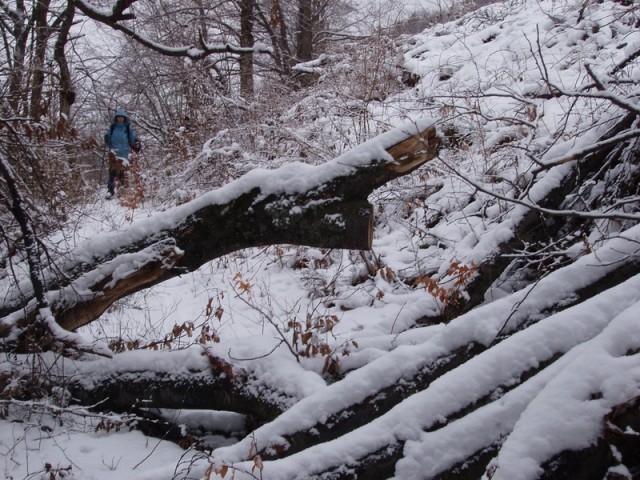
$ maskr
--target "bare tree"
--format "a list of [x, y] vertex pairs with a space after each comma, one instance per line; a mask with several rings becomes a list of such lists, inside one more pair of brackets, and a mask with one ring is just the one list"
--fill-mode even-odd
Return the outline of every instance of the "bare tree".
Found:
[[[240, 0], [240, 46], [250, 48], [254, 46], [254, 10], [255, 0]], [[240, 95], [248, 101], [252, 100], [254, 93], [253, 53], [245, 53], [240, 56]]]

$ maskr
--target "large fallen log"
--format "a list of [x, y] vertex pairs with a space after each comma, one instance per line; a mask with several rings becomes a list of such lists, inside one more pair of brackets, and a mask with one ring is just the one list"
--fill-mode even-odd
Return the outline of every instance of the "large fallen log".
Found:
[[[332, 440], [358, 428], [383, 415], [400, 402], [417, 392], [427, 389], [432, 382], [489, 348], [492, 344], [483, 344], [479, 339], [469, 338], [444, 354], [433, 357], [425, 357], [424, 365], [411, 372], [403, 371], [401, 377], [389, 378], [388, 386], [368, 396], [356, 399], [349, 405], [343, 405], [327, 417], [318, 418], [317, 423], [305, 426], [298, 431], [280, 432], [281, 437], [286, 441], [286, 447], [277, 449], [277, 456], [270, 453], [267, 445], [264, 451], [259, 452], [265, 458], [280, 458], [303, 450], [311, 446]], [[544, 309], [523, 308], [526, 314], [523, 318], [520, 313], [511, 315], [511, 306], [505, 313], [504, 327], [497, 331], [493, 344], [517, 331], [554, 314], [581, 303], [637, 274], [640, 258], [634, 253], [614, 254], [615, 260], [611, 259], [609, 264], [599, 264], [598, 257], [592, 257], [593, 276], [576, 283], [572, 289], [564, 291], [557, 289], [546, 294], [546, 301], [538, 305], [545, 305]], [[490, 255], [485, 262], [479, 266], [477, 274], [467, 288], [469, 295], [465, 301], [447, 307], [441, 315], [419, 318], [417, 324], [441, 323], [460, 316], [477, 306], [483, 299], [486, 290], [512, 260], [501, 258], [500, 253], [511, 253], [520, 248], [524, 242], [535, 242], [537, 236], [550, 234], [551, 225], [539, 211], [523, 209], [517, 221], [507, 220], [505, 228], [512, 227], [513, 235], [499, 246], [500, 251]], [[619, 157], [610, 158], [611, 151], [607, 149], [582, 160], [578, 168], [569, 170], [553, 189], [540, 201], [540, 205], [550, 208], [558, 208], [564, 198], [606, 159], [612, 162], [619, 161]], [[618, 130], [627, 126], [624, 121], [608, 134], [613, 136]], [[576, 279], [585, 274], [575, 264]], [[384, 464], [383, 455], [377, 453], [372, 456]], [[518, 302], [513, 304], [513, 311], [518, 310]], [[559, 229], [565, 224], [560, 222], [554, 228]], [[539, 288], [544, 289], [546, 281], [542, 281]], [[625, 250], [614, 247], [614, 252]]]
[[[272, 171], [258, 169], [223, 187], [189, 203], [133, 224], [126, 230], [86, 242], [64, 261], [58, 262], [55, 269], [45, 272], [45, 281], [49, 303], [58, 323], [65, 329], [74, 330], [98, 318], [115, 300], [187, 272], [193, 271], [210, 260], [244, 248], [274, 244], [298, 244], [324, 248], [371, 249], [374, 211], [367, 198], [373, 190], [398, 177], [407, 174], [435, 157], [439, 143], [434, 127], [424, 121], [420, 124], [409, 124], [380, 136], [325, 164], [318, 166], [294, 164]], [[0, 337], [11, 338], [3, 346], [18, 350], [32, 348], [33, 344], [19, 337], [36, 319], [38, 312], [29, 285], [22, 285], [7, 295], [0, 313]], [[120, 268], [123, 261], [127, 263], [127, 268]]]
[[[146, 351], [143, 362], [131, 360], [140, 357], [139, 352], [127, 352], [117, 355], [112, 359], [102, 359], [89, 362], [79, 362], [72, 366], [65, 364], [60, 377], [61, 385], [70, 393], [73, 403], [84, 405], [96, 405], [102, 411], [128, 412], [134, 409], [152, 409], [156, 408], [210, 410], [236, 412], [247, 416], [249, 427], [254, 427], [275, 418], [298, 399], [291, 398], [282, 392], [274, 391], [253, 381], [245, 370], [235, 367], [216, 357], [208, 355], [205, 348], [200, 356], [190, 349], [181, 351]], [[55, 369], [62, 369], [61, 365], [55, 365]], [[137, 369], [131, 365], [139, 365]]]
[[[331, 396], [322, 391], [322, 409], [312, 395], [304, 399], [266, 428], [252, 433], [260, 440], [253, 450], [264, 459], [278, 459], [302, 452], [314, 445], [325, 444], [363, 428], [388, 414], [404, 401], [422, 391], [428, 395], [435, 383], [445, 378], [455, 378], [457, 371], [464, 371], [480, 355], [488, 355], [490, 350], [504, 348], [494, 340], [503, 334], [505, 344], [513, 343], [512, 334], [555, 314], [588, 302], [607, 302], [595, 296], [637, 274], [638, 256], [634, 254], [637, 230], [628, 233], [630, 238], [613, 241], [608, 247], [583, 258], [544, 279], [528, 291], [522, 291], [488, 306], [492, 319], [488, 320], [483, 308], [479, 308], [458, 319], [458, 326], [443, 331], [432, 344], [416, 345], [411, 352], [398, 349], [387, 354], [398, 358], [392, 373], [386, 366], [389, 358], [381, 361], [381, 367], [374, 361], [328, 387], [333, 390]], [[497, 399], [555, 362], [567, 350], [553, 350], [550, 340], [544, 340], [544, 352], [537, 356], [534, 367], [529, 362], [532, 356], [523, 351], [523, 362], [516, 361], [517, 355], [510, 351], [510, 359], [496, 363], [512, 371], [504, 383], [496, 383], [479, 396], [477, 388], [472, 392], [461, 393], [456, 397], [464, 400], [458, 410], [432, 412], [437, 419], [427, 429], [437, 429]], [[402, 457], [402, 441], [379, 450], [372, 450], [355, 462], [353, 467], [358, 473], [358, 478], [375, 478], [388, 468], [391, 475], [395, 462]], [[297, 430], [290, 428], [289, 414], [294, 417], [299, 409], [308, 412], [318, 411], [316, 421], [298, 425]], [[485, 332], [487, 328], [496, 332], [493, 341], [482, 333], [478, 336], [459, 336], [461, 321], [478, 326], [478, 332]], [[369, 383], [367, 379], [385, 377], [386, 386], [374, 392], [363, 390], [368, 395], [359, 397], [353, 393], [361, 390], [358, 386]], [[243, 459], [225, 451], [220, 456], [225, 462], [236, 462]], [[482, 470], [491, 457], [482, 455], [477, 460]], [[334, 410], [330, 410], [335, 402], [327, 403], [327, 397], [337, 398]], [[554, 334], [544, 334], [543, 338], [555, 338]], [[565, 279], [561, 288], [557, 278]], [[240, 452], [245, 453], [241, 443]]]
[[[464, 287], [464, 294], [460, 294], [456, 302], [449, 302], [438, 315], [426, 315], [416, 321], [421, 325], [431, 325], [450, 321], [481, 304], [485, 299], [485, 294], [495, 281], [513, 262], [513, 254], [527, 250], [527, 246], [557, 242], [558, 237], [573, 229], [578, 231], [579, 225], [585, 220], [569, 216], [552, 218], [541, 209], [560, 210], [566, 198], [577, 193], [582, 185], [589, 181], [594, 181], [602, 174], [601, 169], [605, 164], [612, 168], [624, 162], [625, 156], [634, 155], [637, 150], [637, 145], [633, 139], [625, 145], [618, 144], [610, 145], [592, 152], [577, 160], [571, 168], [566, 170], [555, 186], [539, 198], [534, 199], [537, 208], [528, 208], [517, 204], [514, 209], [522, 212], [516, 215], [511, 214], [508, 220], [503, 223], [505, 229], [512, 232], [505, 240], [489, 253], [486, 258], [475, 267], [475, 273]], [[603, 142], [624, 132], [633, 127], [636, 115], [629, 114], [621, 120], [601, 137]], [[531, 192], [527, 192], [526, 198], [531, 199]], [[591, 201], [597, 202], [597, 197]]]

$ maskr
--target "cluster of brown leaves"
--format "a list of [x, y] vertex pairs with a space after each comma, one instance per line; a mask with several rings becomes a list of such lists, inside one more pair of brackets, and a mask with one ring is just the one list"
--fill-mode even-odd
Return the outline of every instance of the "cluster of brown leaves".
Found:
[[340, 362], [338, 352], [344, 356], [349, 354], [348, 346], [352, 345], [357, 348], [358, 344], [354, 341], [347, 342], [341, 349], [336, 349], [321, 339], [322, 336], [333, 335], [333, 329], [340, 320], [336, 315], [323, 315], [315, 317], [308, 313], [304, 323], [297, 320], [290, 320], [287, 324], [287, 330], [292, 332], [292, 345], [294, 349], [299, 356], [308, 358], [320, 356], [325, 358], [323, 369], [323, 373], [336, 374], [340, 373]]
[[72, 466], [64, 467], [53, 468], [50, 463], [45, 463], [44, 468], [46, 476], [42, 476], [41, 478], [49, 480], [55, 480], [60, 479], [69, 478], [73, 477]]
[[124, 427], [129, 427], [130, 422], [125, 420], [116, 419], [102, 418], [96, 426], [94, 430], [96, 432], [103, 431], [107, 433], [112, 432], [110, 431], [118, 432]]
[[332, 334], [333, 327], [340, 321], [336, 315], [319, 316], [314, 318], [311, 314], [307, 314], [307, 317], [304, 323], [297, 320], [289, 320], [287, 324], [287, 331], [292, 331], [292, 344], [299, 356], [306, 357], [324, 356], [332, 354], [332, 348], [325, 342], [319, 339], [321, 334]]
[[462, 291], [469, 283], [477, 271], [477, 267], [474, 265], [468, 266], [453, 262], [446, 272], [446, 278], [453, 278], [453, 281], [449, 280], [446, 283], [446, 287], [441, 285], [435, 279], [421, 274], [414, 282], [414, 286], [424, 286], [428, 293], [438, 300], [442, 306], [450, 305], [455, 306], [459, 304], [461, 297]]
[[224, 312], [224, 310], [220, 304], [214, 309], [213, 301], [213, 297], [210, 297], [207, 304], [205, 308], [205, 314], [208, 319], [212, 317], [216, 318], [220, 321]]
[[[167, 334], [162, 340], [144, 343], [139, 339], [126, 341], [121, 338], [111, 340], [108, 345], [108, 348], [115, 353], [120, 353], [125, 351], [146, 349], [151, 350], [155, 350], [185, 348], [195, 343], [203, 345], [210, 342], [219, 343], [220, 339], [215, 330], [211, 325], [205, 324], [200, 327], [200, 332], [196, 339], [194, 335], [196, 328], [192, 321], [187, 321], [180, 325], [174, 324], [171, 333]], [[187, 338], [194, 338], [193, 341], [183, 342]]]
[[[253, 463], [251, 470], [251, 475], [255, 478], [262, 480], [263, 478], [263, 472], [264, 466], [263, 461], [260, 455], [253, 452], [257, 452], [257, 445], [255, 439], [253, 437], [247, 457], [252, 459]], [[220, 467], [216, 467], [215, 465], [211, 464], [205, 472], [205, 480], [210, 480], [213, 473], [217, 474], [223, 479], [231, 469], [235, 472], [232, 478], [234, 478], [236, 469], [232, 466], [227, 465], [223, 465]], [[258, 475], [256, 477], [256, 470]]]
[[[126, 174], [127, 176], [127, 180], [123, 190], [123, 195], [119, 197], [119, 205], [120, 205], [133, 211], [139, 207], [145, 200], [145, 191], [141, 178], [139, 164], [132, 159], [130, 166]], [[133, 221], [133, 215], [128, 215], [125, 217], [129, 222]]]
[[[320, 249], [322, 256], [318, 258], [316, 255], [310, 255], [310, 248], [303, 246], [298, 246], [295, 250], [293, 259], [290, 264], [292, 269], [304, 269], [311, 268], [315, 270], [326, 269], [331, 266], [333, 262], [330, 255], [331, 251], [330, 249]], [[281, 261], [286, 252], [284, 248], [277, 246], [275, 252], [276, 255]]]
[[221, 358], [216, 356], [205, 350], [204, 354], [206, 355], [213, 370], [218, 373], [223, 373], [229, 378], [233, 380], [239, 377], [244, 377], [244, 372], [240, 370], [235, 371], [232, 365], [226, 361]]
[[[205, 480], [211, 480], [211, 475], [214, 473], [218, 475], [222, 478], [224, 478], [232, 467], [225, 465], [217, 467], [211, 464], [205, 473]], [[251, 475], [258, 479], [263, 480], [262, 472], [264, 468], [264, 465], [260, 455], [256, 455], [253, 459], [253, 464], [251, 470]], [[258, 471], [259, 477], [256, 477], [256, 470]]]
[[242, 274], [243, 273], [237, 272], [232, 279], [237, 289], [242, 293], [250, 293], [251, 291], [251, 283], [243, 279]]

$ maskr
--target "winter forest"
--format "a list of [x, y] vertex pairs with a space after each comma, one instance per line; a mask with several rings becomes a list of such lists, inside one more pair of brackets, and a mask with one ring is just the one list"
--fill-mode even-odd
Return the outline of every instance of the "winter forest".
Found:
[[[630, 0], [518, 0], [498, 2], [299, 0], [0, 0], [0, 480], [182, 480], [243, 479], [640, 480], [640, 8]], [[123, 163], [126, 172], [112, 199], [106, 196], [112, 156], [103, 139], [118, 107], [125, 110], [143, 147]]]

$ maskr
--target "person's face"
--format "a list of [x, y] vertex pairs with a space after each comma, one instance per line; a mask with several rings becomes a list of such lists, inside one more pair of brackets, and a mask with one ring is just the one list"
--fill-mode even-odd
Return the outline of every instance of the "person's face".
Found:
[[124, 122], [125, 118], [122, 116], [117, 116], [116, 119], [116, 121], [120, 123]]

